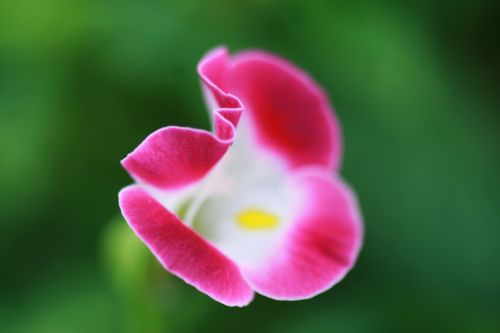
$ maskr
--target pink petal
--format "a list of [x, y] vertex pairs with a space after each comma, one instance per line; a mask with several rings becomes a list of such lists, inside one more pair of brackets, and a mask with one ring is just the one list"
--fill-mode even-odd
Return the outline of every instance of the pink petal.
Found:
[[303, 189], [304, 201], [303, 213], [298, 216], [296, 222], [285, 238], [275, 256], [260, 269], [252, 271], [246, 271], [244, 275], [248, 282], [256, 292], [274, 299], [285, 300], [293, 300], [310, 298], [328, 289], [341, 280], [354, 264], [361, 246], [362, 238], [362, 226], [355, 198], [348, 188], [339, 180], [322, 171], [316, 171], [303, 173], [298, 179], [297, 186]]
[[123, 214], [130, 226], [148, 247], [166, 269], [209, 296], [222, 303], [229, 306], [245, 306], [253, 299], [253, 292], [243, 279], [237, 266], [183, 223], [174, 215], [156, 201], [137, 185], [132, 185], [122, 190], [119, 195], [119, 202]]
[[218, 80], [224, 60], [223, 50], [216, 50], [204, 58], [199, 64], [198, 71], [204, 85], [205, 92], [215, 101], [212, 106], [214, 107], [213, 113], [215, 134], [204, 130], [171, 126], [160, 129], [150, 135], [131, 153], [122, 162], [123, 167], [136, 179], [162, 189], [172, 188], [187, 185], [200, 179], [220, 160], [234, 140], [236, 127], [243, 108], [240, 101], [235, 97], [224, 92], [215, 85], [212, 80]]
[[229, 91], [240, 98], [245, 107], [245, 112], [249, 114], [253, 124], [254, 132], [258, 142], [275, 152], [282, 155], [291, 167], [316, 164], [335, 168], [339, 166], [341, 151], [341, 140], [340, 129], [328, 100], [322, 89], [304, 72], [285, 60], [273, 55], [260, 51], [247, 51], [234, 56], [224, 84]]

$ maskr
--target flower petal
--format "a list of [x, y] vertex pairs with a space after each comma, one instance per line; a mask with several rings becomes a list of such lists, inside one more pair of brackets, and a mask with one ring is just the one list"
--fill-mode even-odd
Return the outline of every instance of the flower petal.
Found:
[[321, 88], [304, 72], [282, 58], [260, 51], [247, 51], [235, 55], [232, 59], [230, 68], [227, 72], [225, 82], [222, 82], [228, 91], [240, 98], [245, 107], [245, 113], [249, 115], [257, 142], [274, 152], [280, 154], [285, 159], [289, 166], [294, 167], [315, 164], [336, 168], [339, 166], [341, 151], [341, 140], [340, 129], [327, 97]]
[[328, 289], [341, 280], [353, 265], [356, 259], [361, 246], [362, 236], [362, 226], [355, 198], [348, 188], [338, 179], [333, 178], [325, 171], [302, 171], [297, 179], [297, 186], [303, 189], [303, 212], [297, 216], [295, 221], [272, 258], [259, 269], [247, 270], [243, 272], [244, 277], [256, 292], [274, 299], [285, 300], [293, 300], [310, 298]]
[[214, 109], [212, 113], [215, 134], [204, 130], [171, 126], [160, 129], [150, 135], [131, 153], [122, 161], [122, 165], [135, 179], [162, 189], [175, 188], [193, 183], [200, 179], [220, 160], [234, 140], [236, 129], [243, 107], [240, 101], [235, 97], [224, 92], [215, 85], [212, 80], [217, 80], [224, 57], [220, 50], [215, 50], [204, 58], [200, 63], [198, 69], [203, 85], [204, 91], [208, 99], [212, 101], [211, 105]]
[[179, 220], [176, 216], [167, 210], [159, 203], [137, 185], [132, 185], [122, 190], [119, 195], [120, 206], [123, 214], [130, 226], [148, 247], [166, 269], [216, 300], [228, 306], [245, 306], [253, 299], [253, 292], [242, 278], [239, 268], [230, 260]]

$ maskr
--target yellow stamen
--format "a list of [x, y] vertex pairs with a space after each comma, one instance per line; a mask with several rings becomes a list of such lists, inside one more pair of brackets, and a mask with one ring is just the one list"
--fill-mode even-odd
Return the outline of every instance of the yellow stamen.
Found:
[[242, 211], [236, 216], [236, 220], [240, 226], [246, 229], [253, 230], [269, 229], [273, 229], [277, 227], [279, 223], [279, 217], [271, 213], [257, 209], [251, 208]]

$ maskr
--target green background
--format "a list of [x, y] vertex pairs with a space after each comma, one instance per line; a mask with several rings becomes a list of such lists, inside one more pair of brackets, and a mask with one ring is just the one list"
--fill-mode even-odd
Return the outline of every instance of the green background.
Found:
[[[498, 1], [312, 1], [216, 0], [201, 2], [187, 0], [175, 2], [136, 0], [6, 0], [0, 2], [0, 331], [37, 333], [114, 332], [500, 332], [500, 148], [500, 25]], [[306, 70], [328, 91], [342, 124], [345, 146], [342, 174], [358, 193], [365, 221], [366, 239], [358, 264], [342, 283], [312, 300], [297, 302], [277, 302], [258, 296], [250, 306], [242, 309], [224, 307], [162, 270], [118, 215], [117, 192], [132, 181], [118, 162], [152, 131], [169, 124], [209, 128], [195, 70], [196, 63], [206, 51], [222, 43], [233, 51], [258, 47], [280, 54]]]

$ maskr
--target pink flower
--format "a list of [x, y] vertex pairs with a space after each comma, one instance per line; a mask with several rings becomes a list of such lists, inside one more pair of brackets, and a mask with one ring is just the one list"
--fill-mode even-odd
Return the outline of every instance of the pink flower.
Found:
[[121, 162], [137, 183], [122, 190], [119, 195], [120, 209], [130, 226], [166, 269], [219, 302], [231, 306], [245, 306], [252, 300], [255, 292], [277, 300], [298, 300], [312, 297], [330, 288], [344, 277], [356, 260], [362, 241], [362, 224], [356, 201], [352, 193], [336, 174], [340, 164], [341, 140], [339, 127], [326, 95], [309, 76], [285, 60], [261, 51], [249, 51], [230, 56], [225, 48], [218, 48], [204, 57], [198, 65], [204, 95], [213, 119], [214, 133], [196, 129], [170, 126], [161, 128], [149, 136]]

